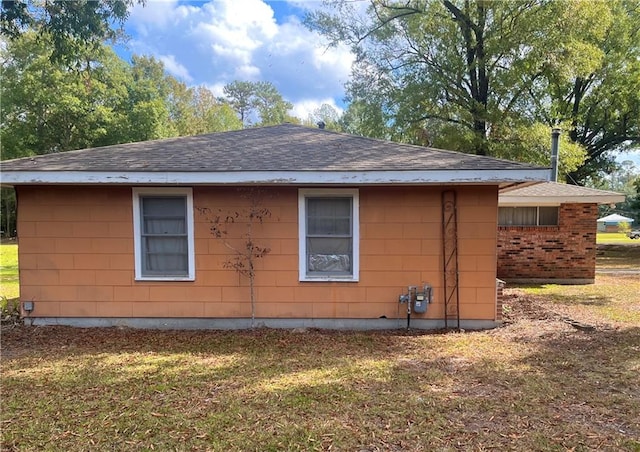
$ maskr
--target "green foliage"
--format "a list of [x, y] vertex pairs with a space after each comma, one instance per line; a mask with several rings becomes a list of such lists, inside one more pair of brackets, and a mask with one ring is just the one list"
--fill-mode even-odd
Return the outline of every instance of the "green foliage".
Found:
[[[564, 22], [568, 24], [590, 9], [597, 20], [593, 30], [585, 26], [581, 36], [600, 52], [592, 57], [593, 64], [580, 73], [564, 78], [548, 77], [548, 86], [543, 85], [535, 96], [545, 103], [550, 102], [552, 106], [551, 113], [560, 121], [571, 122], [570, 138], [587, 149], [588, 157], [584, 165], [572, 174], [573, 179], [582, 180], [612, 171], [615, 153], [640, 147], [640, 26], [640, 2], [636, 0], [614, 0], [606, 2], [579, 2], [575, 5], [578, 9]], [[564, 30], [574, 32], [573, 23]]]
[[324, 128], [328, 130], [338, 131], [342, 131], [342, 126], [340, 114], [335, 108], [328, 104], [322, 104], [321, 106], [313, 111], [303, 123], [303, 125], [310, 127], [319, 127], [320, 123], [324, 123]]
[[[344, 130], [364, 135], [476, 153], [502, 156], [537, 162], [541, 142], [549, 142], [550, 128], [562, 124], [573, 146], [565, 138], [560, 163], [561, 171], [571, 174], [574, 180], [581, 179], [592, 170], [603, 170], [610, 152], [640, 144], [640, 69], [638, 29], [640, 6], [639, 0], [613, 0], [609, 2], [550, 0], [517, 1], [449, 0], [372, 1], [365, 13], [359, 3], [341, 0], [326, 3], [327, 9], [309, 14], [305, 24], [325, 35], [331, 44], [344, 43], [351, 45], [358, 58], [347, 87], [350, 104], [344, 116]], [[581, 148], [587, 151], [586, 161], [582, 161]], [[525, 150], [530, 144], [536, 149], [532, 152]]]
[[126, 66], [109, 48], [86, 49], [72, 67], [62, 63], [51, 62], [52, 44], [46, 36], [33, 33], [25, 33], [18, 39], [11, 41], [2, 50], [2, 64], [0, 68], [2, 102], [0, 106], [3, 126], [0, 132], [2, 155], [3, 159], [82, 148], [107, 141], [108, 131], [118, 118], [117, 110], [128, 94], [122, 82], [126, 79]]
[[1, 209], [2, 214], [1, 217], [2, 221], [0, 225], [1, 232], [0, 237], [4, 238], [9, 237], [14, 237], [16, 229], [16, 196], [14, 188], [10, 187], [0, 187], [0, 194]]
[[229, 104], [236, 112], [243, 125], [267, 126], [280, 124], [291, 119], [287, 112], [293, 107], [291, 103], [285, 100], [272, 83], [268, 82], [259, 82], [235, 81], [224, 86], [223, 90]]
[[17, 323], [20, 319], [20, 304], [19, 299], [9, 299], [4, 296], [0, 296], [0, 319], [2, 324], [8, 324]]
[[631, 231], [631, 227], [630, 223], [626, 222], [620, 222], [618, 225], [618, 231], [622, 233], [626, 233]]
[[637, 168], [633, 161], [628, 160], [615, 165], [611, 173], [602, 177], [588, 177], [586, 185], [596, 188], [618, 192], [626, 196], [626, 200], [613, 206], [607, 205], [603, 205], [599, 206], [599, 214], [601, 217], [613, 213], [619, 213], [625, 216], [633, 218], [636, 225], [640, 224], [640, 168]]
[[[543, 166], [549, 166], [551, 141], [548, 127], [540, 123], [536, 123], [530, 126], [518, 126], [502, 128], [496, 133], [490, 144], [491, 154], [497, 157], [517, 161], [526, 162]], [[564, 180], [566, 175], [580, 167], [584, 163], [586, 156], [586, 150], [569, 139], [568, 134], [560, 134], [558, 180]]]
[[[76, 0], [72, 1], [64, 0], [33, 1], [29, 2], [23, 0], [9, 1], [3, 0], [1, 4], [0, 23], [1, 35], [16, 39], [26, 32], [36, 30], [41, 34], [51, 38], [53, 45], [52, 58], [59, 61], [67, 60], [73, 60], [77, 54], [82, 53], [87, 46], [96, 48], [100, 47], [105, 40], [116, 40], [122, 36], [122, 27], [129, 14], [129, 8], [134, 4], [134, 0]], [[144, 0], [138, 0], [138, 3], [144, 3]]]

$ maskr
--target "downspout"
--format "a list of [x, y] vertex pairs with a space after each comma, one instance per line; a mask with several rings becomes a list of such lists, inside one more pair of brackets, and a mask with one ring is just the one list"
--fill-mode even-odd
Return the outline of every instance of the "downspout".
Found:
[[551, 155], [551, 168], [550, 181], [557, 182], [558, 174], [559, 145], [559, 138], [561, 131], [559, 128], [552, 128]]

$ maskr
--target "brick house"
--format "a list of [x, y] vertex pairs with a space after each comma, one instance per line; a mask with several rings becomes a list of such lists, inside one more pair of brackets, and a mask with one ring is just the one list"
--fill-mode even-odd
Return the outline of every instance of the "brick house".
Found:
[[586, 284], [595, 282], [596, 233], [599, 204], [611, 204], [625, 201], [625, 196], [618, 193], [553, 182], [547, 182], [539, 184], [501, 191], [499, 198], [498, 239], [498, 278], [511, 282], [532, 283], [549, 282], [575, 284]]
[[[244, 194], [259, 187], [271, 215], [253, 229], [253, 240], [271, 251], [257, 262], [255, 281], [255, 324], [271, 327], [309, 327], [362, 329], [404, 327], [408, 307], [399, 303], [400, 295], [413, 291], [412, 328], [439, 328], [453, 324], [465, 328], [488, 328], [501, 322], [496, 285], [496, 236], [499, 188], [545, 180], [547, 169], [491, 158], [376, 140], [289, 124], [206, 135], [109, 146], [2, 162], [2, 184], [15, 187], [17, 193], [20, 283], [24, 315], [35, 324], [169, 328], [245, 328], [253, 322], [249, 280], [227, 266], [231, 252], [210, 230], [211, 225], [200, 212], [204, 207], [233, 216], [250, 202]], [[236, 228], [227, 236], [241, 247], [245, 228]], [[425, 286], [431, 288], [421, 313], [416, 303]]]

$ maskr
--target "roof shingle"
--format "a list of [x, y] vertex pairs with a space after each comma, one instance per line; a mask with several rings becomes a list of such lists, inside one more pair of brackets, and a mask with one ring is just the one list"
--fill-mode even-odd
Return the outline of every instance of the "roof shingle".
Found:
[[368, 171], [499, 170], [540, 169], [526, 164], [444, 150], [390, 142], [290, 124], [247, 129], [237, 131], [116, 145], [45, 155], [2, 162], [2, 172], [24, 171], [156, 172], [190, 172], [323, 171], [329, 172], [350, 171]]

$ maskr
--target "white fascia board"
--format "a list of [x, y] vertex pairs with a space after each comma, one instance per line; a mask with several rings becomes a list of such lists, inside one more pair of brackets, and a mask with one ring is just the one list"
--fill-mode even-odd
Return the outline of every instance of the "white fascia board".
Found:
[[444, 170], [422, 171], [267, 171], [245, 172], [93, 172], [83, 171], [11, 171], [2, 173], [2, 185], [58, 184], [104, 184], [129, 185], [133, 184], [186, 185], [245, 184], [250, 185], [316, 185], [331, 184], [342, 185], [415, 184], [442, 184], [446, 183], [463, 184], [497, 184], [509, 182], [525, 182], [544, 181], [548, 179], [548, 171], [544, 169], [517, 169], [513, 170]]
[[499, 206], [558, 206], [562, 204], [577, 203], [616, 204], [614, 203], [624, 202], [626, 196], [622, 195], [605, 195], [601, 196], [538, 196], [534, 197], [530, 196], [499, 196]]

